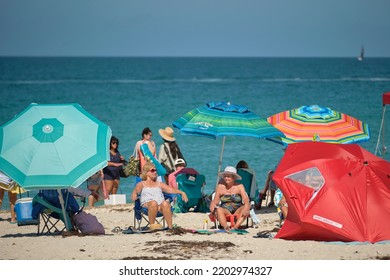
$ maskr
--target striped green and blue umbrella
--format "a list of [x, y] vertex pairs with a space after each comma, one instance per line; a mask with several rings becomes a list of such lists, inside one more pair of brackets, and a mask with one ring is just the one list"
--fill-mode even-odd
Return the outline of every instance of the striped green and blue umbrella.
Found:
[[222, 148], [219, 165], [218, 172], [220, 171], [222, 161], [225, 139], [226, 136], [245, 136], [263, 139], [275, 137], [284, 137], [284, 134], [267, 122], [267, 120], [262, 118], [249, 110], [246, 106], [230, 104], [229, 102], [210, 102], [203, 106], [198, 107], [190, 111], [175, 121], [174, 121], [172, 125], [180, 130], [182, 135], [188, 135], [203, 136], [212, 138], [223, 137]]
[[111, 128], [86, 111], [78, 104], [31, 104], [22, 112], [0, 127], [0, 170], [14, 180], [26, 190], [37, 189], [57, 189], [71, 187], [77, 187], [93, 174], [106, 166], [109, 159], [109, 143], [111, 135]]
[[269, 123], [273, 125], [285, 134], [285, 137], [270, 139], [268, 140], [280, 141], [285, 145], [292, 143], [298, 142], [315, 141], [331, 143], [348, 144], [364, 142], [370, 140], [370, 131], [368, 125], [362, 121], [343, 113], [331, 109], [326, 107], [322, 107], [318, 105], [312, 105], [308, 106], [302, 106], [298, 108], [285, 111], [279, 113], [271, 116], [267, 119]]

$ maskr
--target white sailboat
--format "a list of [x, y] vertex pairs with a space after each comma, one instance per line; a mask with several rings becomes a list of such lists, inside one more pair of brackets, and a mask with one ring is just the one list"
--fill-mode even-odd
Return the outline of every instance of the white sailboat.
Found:
[[357, 59], [360, 61], [364, 60], [364, 47], [362, 46], [360, 55]]

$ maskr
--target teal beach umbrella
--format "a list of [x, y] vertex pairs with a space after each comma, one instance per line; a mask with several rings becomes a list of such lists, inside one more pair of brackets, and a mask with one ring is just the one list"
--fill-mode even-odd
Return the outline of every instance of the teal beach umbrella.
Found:
[[188, 112], [171, 124], [180, 130], [181, 134], [186, 135], [202, 136], [212, 138], [223, 137], [222, 146], [218, 170], [220, 173], [223, 155], [225, 140], [226, 136], [240, 136], [253, 137], [263, 139], [277, 137], [282, 137], [285, 135], [272, 125], [265, 119], [250, 111], [246, 106], [240, 105], [235, 105], [228, 102], [210, 102], [203, 106], [198, 107]]
[[78, 104], [31, 104], [22, 112], [0, 127], [0, 170], [9, 176], [26, 190], [37, 189], [57, 189], [71, 187], [77, 187], [93, 174], [106, 166], [109, 159], [109, 143], [111, 135], [111, 128], [86, 111]]

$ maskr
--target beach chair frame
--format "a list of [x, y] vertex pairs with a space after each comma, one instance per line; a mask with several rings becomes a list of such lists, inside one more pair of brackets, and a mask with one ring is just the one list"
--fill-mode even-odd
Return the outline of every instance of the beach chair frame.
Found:
[[[148, 210], [146, 207], [142, 207], [140, 203], [140, 198], [139, 195], [136, 201], [135, 199], [133, 211], [134, 213], [134, 221], [133, 225], [135, 230], [140, 231], [147, 231], [150, 225], [150, 222], [148, 218]], [[156, 221], [157, 223], [162, 225], [163, 228], [165, 228], [166, 224], [165, 220], [162, 213], [158, 212], [156, 217]], [[168, 194], [164, 193], [164, 198], [169, 201], [172, 205], [176, 199], [179, 195], [175, 194]], [[173, 207], [171, 207], [171, 210], [173, 214]], [[145, 225], [142, 225], [143, 222], [145, 222]]]
[[[66, 220], [61, 208], [55, 206], [48, 201], [40, 195], [36, 195], [33, 199], [33, 204], [39, 203], [43, 209], [40, 211], [38, 220], [37, 229], [37, 235], [47, 235], [60, 234], [65, 231], [71, 231], [73, 230], [78, 231], [77, 227], [73, 221], [73, 215], [75, 214], [68, 211], [65, 212], [66, 216]], [[85, 205], [85, 199], [81, 199], [82, 204], [78, 212], [82, 211]], [[67, 204], [65, 201], [65, 209]], [[40, 224], [42, 220], [42, 228]], [[58, 223], [61, 221], [63, 223]]]

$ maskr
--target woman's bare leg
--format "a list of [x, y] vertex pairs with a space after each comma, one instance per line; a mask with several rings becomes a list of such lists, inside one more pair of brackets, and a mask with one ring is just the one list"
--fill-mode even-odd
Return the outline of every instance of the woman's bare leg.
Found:
[[108, 194], [112, 194], [113, 184], [114, 186], [114, 180], [104, 180], [104, 185], [105, 183], [106, 190]]
[[236, 210], [235, 214], [237, 215], [237, 220], [234, 227], [232, 228], [235, 229], [239, 229], [242, 223], [245, 221], [246, 217], [242, 215], [243, 209], [244, 211], [244, 206], [241, 206], [240, 208]]
[[4, 189], [0, 188], [0, 209], [2, 206], [2, 204], [4, 196]]
[[15, 204], [17, 199], [17, 194], [10, 192], [8, 192], [10, 208], [11, 216], [11, 222], [13, 223], [17, 222], [16, 221]]
[[171, 206], [169, 202], [165, 201], [159, 206], [160, 210], [163, 214], [164, 217], [167, 222], [168, 228], [170, 228], [170, 230], [173, 226], [172, 217]]
[[113, 182], [112, 191], [111, 189], [111, 194], [117, 194], [119, 186], [120, 180], [114, 180]]
[[225, 214], [226, 215], [230, 214], [230, 212], [228, 210], [221, 207], [218, 207], [216, 213], [217, 211], [217, 218], [220, 224], [224, 229], [228, 229], [226, 218]]
[[156, 201], [152, 201], [145, 203], [143, 206], [147, 208], [148, 209], [148, 213], [149, 223], [151, 224], [155, 224], [156, 222], [156, 218], [159, 206], [158, 205]]

